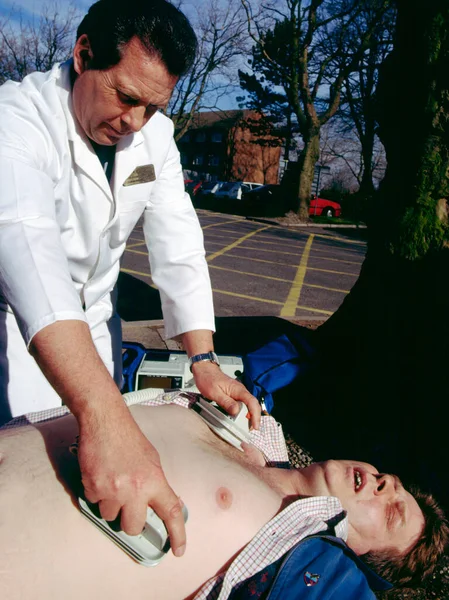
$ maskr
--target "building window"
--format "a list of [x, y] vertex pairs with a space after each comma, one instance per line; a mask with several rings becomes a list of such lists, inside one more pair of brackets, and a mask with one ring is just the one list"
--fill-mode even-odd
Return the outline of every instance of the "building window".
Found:
[[188, 157], [186, 153], [182, 152], [180, 154], [181, 164], [184, 165], [188, 164]]
[[204, 132], [200, 132], [196, 134], [195, 142], [205, 142], [206, 140], [206, 135]]
[[183, 142], [189, 142], [190, 140], [190, 135], [191, 134], [187, 133], [183, 135], [180, 141]]
[[220, 158], [217, 156], [210, 156], [208, 162], [210, 166], [219, 166], [220, 162]]
[[212, 142], [219, 143], [223, 141], [223, 136], [222, 132], [213, 132], [212, 135], [211, 140], [212, 138]]
[[203, 156], [201, 155], [196, 155], [194, 158], [193, 164], [198, 166], [203, 165]]

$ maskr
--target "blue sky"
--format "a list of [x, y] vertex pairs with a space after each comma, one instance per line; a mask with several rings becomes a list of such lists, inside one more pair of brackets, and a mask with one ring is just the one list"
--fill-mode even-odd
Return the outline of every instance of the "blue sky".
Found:
[[[61, 13], [71, 5], [71, 4], [77, 8], [82, 16], [87, 10], [96, 0], [59, 0], [0, 0], [0, 21], [7, 17], [13, 22], [18, 19], [20, 14], [25, 21], [30, 20], [40, 15], [44, 6], [52, 7], [55, 3]], [[236, 93], [227, 95], [219, 103], [220, 109], [238, 108], [235, 96], [241, 94], [241, 90], [237, 88]], [[197, 6], [202, 4], [204, 0], [183, 0], [181, 8], [189, 18], [193, 12], [193, 5]]]
[[[38, 15], [44, 5], [52, 5], [55, 0], [0, 0], [0, 17], [8, 16], [13, 8], [21, 10], [24, 17], [27, 18], [31, 18], [35, 15]], [[72, 4], [81, 11], [85, 10], [96, 0], [73, 0]], [[56, 2], [61, 9], [69, 6], [71, 0], [56, 0]], [[188, 13], [189, 2], [183, 2], [184, 6], [187, 13]]]

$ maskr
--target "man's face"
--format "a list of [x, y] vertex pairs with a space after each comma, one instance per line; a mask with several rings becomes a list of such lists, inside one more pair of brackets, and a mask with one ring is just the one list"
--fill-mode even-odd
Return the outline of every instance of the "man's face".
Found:
[[314, 464], [302, 471], [314, 490], [315, 494], [338, 497], [343, 507], [347, 511], [349, 524], [348, 545], [359, 555], [372, 551], [379, 551], [394, 548], [401, 553], [407, 552], [416, 542], [424, 527], [424, 518], [422, 512], [413, 496], [405, 490], [398, 478], [392, 475], [381, 474], [372, 466], [366, 463], [351, 461], [329, 461]]
[[77, 74], [73, 89], [73, 104], [76, 117], [83, 130], [90, 139], [101, 145], [116, 145], [120, 138], [140, 130], [159, 108], [163, 108], [167, 105], [178, 77], [170, 75], [162, 62], [149, 56], [137, 37], [132, 38], [122, 51], [122, 58], [118, 64], [104, 71], [88, 69], [92, 54], [87, 36], [83, 35], [78, 39], [74, 51], [74, 68]]

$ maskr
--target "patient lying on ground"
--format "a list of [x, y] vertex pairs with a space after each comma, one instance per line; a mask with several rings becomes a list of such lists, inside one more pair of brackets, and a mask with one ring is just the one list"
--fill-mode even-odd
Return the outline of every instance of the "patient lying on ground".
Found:
[[217, 437], [195, 412], [174, 405], [156, 407], [134, 406], [131, 411], [142, 430], [158, 450], [167, 479], [188, 507], [187, 548], [183, 558], [175, 558], [170, 552], [156, 568], [145, 568], [135, 563], [80, 514], [76, 501], [79, 485], [76, 458], [68, 451], [77, 434], [76, 420], [70, 415], [54, 421], [0, 432], [0, 550], [2, 558], [0, 597], [9, 599], [94, 598], [146, 600], [166, 600], [193, 597], [205, 582], [226, 568], [259, 531], [287, 506], [303, 497], [327, 496], [339, 498], [329, 503], [329, 512], [316, 517], [318, 530], [325, 529], [327, 518], [347, 510], [347, 521], [340, 516], [340, 533], [357, 554], [394, 549], [399, 555], [409, 552], [421, 536], [425, 522], [420, 506], [395, 477], [379, 474], [373, 466], [353, 461], [333, 461], [313, 465], [299, 471], [265, 467], [262, 455], [253, 448], [243, 454]]

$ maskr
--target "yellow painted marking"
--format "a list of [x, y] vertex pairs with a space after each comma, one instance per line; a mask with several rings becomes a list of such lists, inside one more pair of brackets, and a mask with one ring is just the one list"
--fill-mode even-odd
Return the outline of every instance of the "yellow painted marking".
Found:
[[270, 226], [266, 226], [244, 236], [222, 249], [205, 258], [208, 262], [224, 254], [230, 250], [238, 246], [246, 240], [260, 232], [270, 228]]
[[[287, 243], [288, 242], [270, 241], [265, 241], [265, 239], [272, 239], [262, 235], [258, 238], [258, 242], [263, 245], [273, 245], [279, 248], [291, 248], [301, 250], [304, 246], [306, 242], [303, 240], [291, 240]], [[225, 235], [221, 235], [218, 233], [211, 233], [206, 239], [207, 243], [211, 244], [219, 242], [211, 242], [210, 237], [227, 239], [230, 237]], [[327, 249], [317, 248], [315, 244], [313, 252], [326, 253], [330, 252], [332, 250], [328, 248]], [[359, 252], [353, 249], [344, 249], [336, 248], [336, 250], [340, 250], [344, 252], [350, 252], [354, 253]], [[329, 258], [329, 260], [339, 260], [344, 262], [348, 262], [341, 259]], [[238, 235], [240, 232], [229, 232]], [[295, 243], [302, 244], [296, 247]], [[353, 262], [355, 263], [350, 264], [362, 264]]]
[[350, 290], [345, 290], [329, 287], [312, 284], [305, 283], [304, 286], [307, 287], [316, 288], [328, 291], [331, 291], [339, 293], [348, 294], [350, 293]]
[[221, 267], [214, 265], [210, 265], [209, 268], [219, 270], [231, 272], [235, 274], [242, 275], [257, 277], [277, 281], [282, 282], [291, 283], [291, 279], [286, 279], [265, 275], [254, 273], [242, 271], [234, 269]]
[[[121, 268], [120, 271], [128, 274], [137, 275], [152, 279], [150, 274], [132, 270], [130, 269], [125, 268]], [[155, 289], [158, 289], [156, 285], [152, 283], [148, 284]]]
[[136, 243], [129, 245], [127, 245], [126, 249], [128, 250], [136, 247], [143, 246], [146, 244], [144, 240], [143, 242]]
[[329, 311], [321, 309], [306, 307], [307, 306], [298, 305], [297, 308], [298, 309], [304, 310], [312, 312], [316, 312], [322, 314], [331, 315], [334, 313], [331, 311]]
[[[350, 244], [364, 246], [368, 244], [362, 241], [356, 240], [348, 240], [338, 237], [315, 233], [314, 236], [321, 239], [337, 241], [343, 244], [352, 245]], [[303, 228], [305, 230], [289, 228], [288, 231], [304, 235], [305, 236], [309, 235], [307, 232], [307, 228]], [[215, 225], [223, 225], [229, 223], [234, 223], [244, 221], [249, 224], [252, 222], [244, 219], [238, 220], [237, 219], [234, 221], [222, 222]], [[279, 226], [273, 224], [269, 226], [275, 229], [279, 229]], [[235, 231], [231, 230], [223, 230], [224, 232], [235, 233]], [[300, 240], [291, 240], [294, 241], [302, 241]]]
[[127, 250], [131, 253], [142, 255], [148, 256], [148, 253], [133, 249], [128, 247]]
[[[228, 257], [236, 258], [240, 260], [245, 260], [264, 263], [272, 265], [277, 265], [285, 267], [295, 268], [294, 266], [288, 263], [277, 262], [254, 258], [231, 254], [227, 254], [227, 258]], [[353, 276], [358, 278], [359, 274], [329, 270], [310, 267], [308, 267], [308, 271], [316, 271], [330, 273], [335, 274]]]
[[[361, 266], [364, 261], [352, 261], [350, 260], [333, 258], [325, 256], [320, 257], [312, 256], [316, 252], [324, 252], [326, 251], [314, 248], [311, 254], [310, 258], [313, 258], [317, 260], [323, 260], [340, 263], [351, 265]], [[271, 253], [288, 255], [294, 257], [298, 257], [302, 256], [302, 253], [285, 252], [277, 250], [266, 249], [258, 247], [240, 246], [240, 249], [247, 250], [255, 250], [259, 252], [271, 252]], [[215, 242], [208, 240], [207, 241], [208, 246], [213, 245], [221, 245], [220, 242]], [[227, 237], [225, 236], [219, 236], [222, 237]], [[278, 263], [272, 263], [275, 264], [280, 264]], [[262, 242], [263, 244], [267, 242]], [[250, 258], [247, 259], [251, 260]]]
[[333, 274], [344, 275], [355, 277], [359, 277], [359, 273], [353, 273], [330, 270], [318, 268], [308, 267], [309, 272], [310, 271], [315, 271]]
[[294, 280], [289, 294], [280, 315], [282, 317], [294, 316], [296, 312], [296, 308], [300, 297], [305, 277], [307, 269], [307, 265], [314, 236], [314, 234], [311, 234], [307, 242]]
[[[291, 279], [280, 278], [251, 272], [247, 272], [229, 268], [221, 267], [214, 265], [209, 265], [209, 269], [213, 269], [231, 272], [238, 275], [242, 275], [282, 282], [283, 283], [291, 283]], [[304, 283], [304, 287], [311, 287], [320, 289], [328, 291], [338, 292], [339, 293], [348, 294], [350, 290], [344, 290], [311, 284]]]
[[366, 246], [367, 243], [362, 241], [354, 240], [345, 240], [341, 238], [320, 234], [316, 234], [316, 238], [317, 237], [329, 240], [335, 240], [341, 242], [341, 243], [359, 245]]
[[247, 295], [241, 294], [235, 292], [231, 292], [223, 290], [220, 290], [213, 288], [213, 292], [244, 299], [249, 300], [278, 305], [282, 305], [282, 302], [271, 300], [261, 298]]
[[[223, 290], [219, 290], [214, 288], [213, 292], [243, 299], [253, 301], [272, 304], [278, 305], [282, 305], [284, 303], [280, 302], [256, 297]], [[298, 309], [304, 310], [309, 312], [313, 312], [321, 314], [332, 315], [334, 312], [303, 306], [298, 306]]]
[[[259, 252], [267, 252], [293, 256], [293, 257], [297, 256], [298, 257], [302, 255], [302, 253], [285, 252], [283, 251], [267, 249], [255, 247], [241, 246], [240, 249], [249, 250], [255, 250]], [[332, 258], [328, 257], [319, 257], [320, 260], [327, 260], [335, 262], [341, 262], [349, 264], [360, 265], [362, 264], [362, 262], [358, 262], [341, 259]]]
[[230, 220], [217, 223], [210, 224], [203, 227], [202, 228], [203, 230], [214, 227], [221, 226], [226, 224], [244, 221], [246, 219], [233, 219], [235, 220]]

